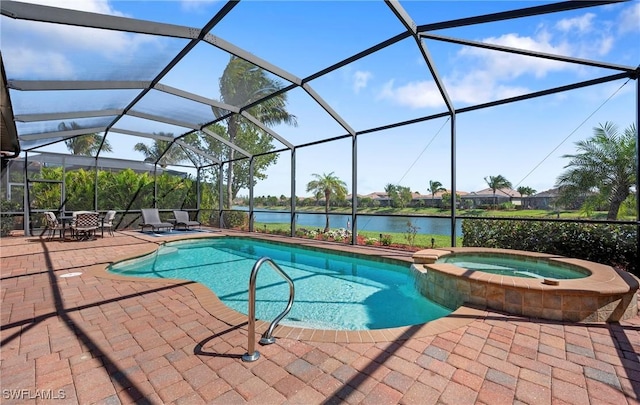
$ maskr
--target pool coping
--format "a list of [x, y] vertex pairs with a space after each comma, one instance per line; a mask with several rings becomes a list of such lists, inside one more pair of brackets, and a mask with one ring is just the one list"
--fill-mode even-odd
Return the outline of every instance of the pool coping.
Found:
[[[222, 231], [214, 234], [200, 235], [172, 235], [160, 240], [152, 236], [147, 236], [157, 245], [148, 247], [133, 255], [115, 255], [111, 262], [87, 267], [86, 272], [93, 276], [117, 281], [154, 283], [182, 285], [190, 289], [205, 310], [215, 317], [231, 326], [247, 329], [248, 323], [248, 316], [225, 305], [211, 289], [195, 281], [185, 284], [185, 280], [177, 279], [155, 279], [120, 275], [106, 272], [111, 263], [143, 256], [153, 252], [165, 242], [206, 237], [245, 237], [262, 240], [266, 240], [300, 246], [313, 247], [354, 254], [359, 254], [403, 261], [409, 264], [413, 263], [412, 252], [350, 245], [341, 245], [336, 243], [300, 238], [294, 238], [262, 234], [256, 234], [234, 231]], [[340, 330], [316, 329], [279, 325], [273, 331], [273, 337], [315, 342], [338, 343], [368, 343], [387, 342], [432, 336], [453, 330], [465, 326], [478, 319], [487, 317], [487, 311], [481, 307], [468, 304], [464, 304], [446, 316], [426, 323], [392, 328], [367, 330]], [[256, 320], [256, 333], [262, 334], [269, 326], [271, 321]]]

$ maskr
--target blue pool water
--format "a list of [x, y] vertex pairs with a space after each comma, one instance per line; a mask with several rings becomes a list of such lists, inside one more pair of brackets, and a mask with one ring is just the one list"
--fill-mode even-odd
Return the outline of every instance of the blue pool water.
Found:
[[[144, 257], [113, 264], [108, 271], [129, 276], [191, 280], [207, 285], [228, 306], [244, 314], [248, 313], [248, 284], [252, 267], [259, 258], [266, 256], [271, 258], [295, 281], [295, 300], [290, 313], [279, 324], [321, 329], [351, 330], [374, 329], [420, 324], [445, 316], [452, 311], [427, 299], [416, 290], [408, 264], [400, 264], [338, 254], [325, 250], [321, 251], [251, 239], [230, 237], [186, 240], [166, 243], [155, 253]], [[270, 322], [285, 309], [289, 295], [289, 286], [269, 265], [261, 267], [257, 278], [256, 317]]]
[[527, 278], [577, 279], [586, 277], [590, 274], [581, 271], [576, 267], [565, 265], [550, 263], [546, 261], [532, 258], [518, 257], [511, 255], [488, 254], [484, 255], [480, 253], [458, 253], [444, 256], [437, 260], [438, 263], [450, 263], [469, 270], [485, 272], [495, 274]]

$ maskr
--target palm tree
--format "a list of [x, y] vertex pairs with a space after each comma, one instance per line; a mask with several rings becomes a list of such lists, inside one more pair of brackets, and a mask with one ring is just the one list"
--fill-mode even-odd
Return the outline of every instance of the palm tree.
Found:
[[[221, 101], [227, 104], [238, 107], [244, 107], [264, 98], [281, 90], [284, 85], [269, 77], [263, 69], [259, 68], [245, 60], [232, 55], [219, 81]], [[287, 93], [281, 93], [250, 108], [248, 112], [265, 125], [271, 126], [283, 123], [290, 125], [297, 126], [296, 117], [286, 111]], [[246, 120], [241, 119], [239, 114], [231, 114], [225, 119], [227, 128], [228, 140], [235, 144], [236, 138], [241, 131], [247, 131], [243, 127], [250, 125]], [[227, 206], [231, 208], [234, 193], [238, 191], [233, 189], [234, 163], [235, 152], [234, 148], [228, 148], [227, 183]], [[228, 111], [213, 107], [214, 115], [219, 118], [226, 115]]]
[[[72, 138], [69, 138], [64, 141], [67, 148], [73, 155], [95, 156], [100, 149], [100, 145], [102, 145], [102, 151], [107, 152], [112, 152], [111, 146], [106, 139], [103, 141], [104, 137], [95, 132], [87, 134], [76, 136]], [[63, 122], [58, 125], [58, 129], [61, 131], [77, 130], [82, 128], [75, 122], [72, 122], [68, 125]]]
[[432, 197], [432, 206], [434, 205], [433, 202], [436, 193], [442, 191], [446, 191], [441, 182], [432, 180], [430, 180], [429, 183], [428, 191], [431, 193]]
[[[526, 186], [519, 186], [516, 191], [520, 194], [521, 198], [525, 196], [530, 196], [538, 192], [534, 189], [530, 187]], [[525, 208], [529, 208], [529, 204], [527, 204]], [[522, 201], [523, 204], [526, 201]]]
[[521, 186], [517, 188], [517, 192], [522, 196], [528, 196], [532, 195], [536, 193], [536, 190], [526, 186]]
[[629, 195], [636, 181], [637, 162], [635, 158], [636, 150], [637, 128], [633, 123], [620, 134], [615, 123], [607, 122], [594, 129], [594, 136], [576, 143], [578, 154], [562, 156], [572, 160], [564, 167], [569, 169], [558, 177], [556, 185], [561, 187], [561, 194], [584, 194], [595, 190], [600, 193], [600, 197], [606, 200], [609, 204], [607, 216], [608, 220], [615, 220], [621, 205]]
[[346, 183], [334, 175], [334, 171], [330, 173], [321, 175], [317, 174], [311, 175], [316, 179], [309, 182], [306, 189], [307, 192], [312, 192], [316, 195], [324, 195], [325, 199], [325, 207], [326, 223], [324, 232], [328, 232], [330, 226], [329, 213], [330, 197], [335, 194], [338, 199], [342, 199], [346, 197], [347, 192]]
[[397, 187], [395, 184], [389, 183], [383, 188], [388, 197], [389, 196], [395, 192]]
[[[186, 159], [186, 155], [182, 149], [176, 145], [171, 145], [170, 141], [155, 139], [152, 145], [150, 146], [144, 143], [138, 143], [134, 145], [134, 150], [142, 153], [145, 157], [145, 161], [152, 162], [158, 162], [163, 167], [181, 162]], [[153, 134], [168, 137], [173, 137], [173, 134], [160, 132]], [[171, 148], [167, 150], [170, 146]]]
[[496, 192], [499, 189], [507, 188], [511, 188], [512, 186], [511, 182], [507, 180], [504, 176], [500, 175], [495, 176], [489, 176], [484, 178], [485, 181], [492, 190], [494, 199], [494, 206], [497, 205], [497, 201]]
[[384, 187], [384, 190], [386, 194], [389, 199], [389, 206], [391, 207], [395, 205], [395, 201], [397, 200], [397, 186], [393, 184], [389, 183]]

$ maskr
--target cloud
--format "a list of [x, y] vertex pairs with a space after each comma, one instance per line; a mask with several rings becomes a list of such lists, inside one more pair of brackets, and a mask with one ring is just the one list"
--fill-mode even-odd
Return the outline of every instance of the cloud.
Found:
[[[73, 60], [77, 58], [94, 58], [98, 61], [102, 58], [121, 64], [140, 56], [140, 50], [144, 44], [146, 49], [150, 49], [149, 44], [158, 40], [147, 35], [139, 35], [100, 29], [18, 20], [5, 20], [3, 31], [3, 51], [12, 55], [10, 70], [21, 76], [34, 75], [38, 78], [47, 77], [54, 77], [58, 79], [69, 79], [76, 78]], [[62, 2], [54, 0], [29, 0], [30, 3], [117, 16], [125, 15], [112, 8], [108, 1], [98, 0], [66, 0]], [[35, 63], [30, 59], [33, 53], [44, 48], [48, 50]], [[47, 74], [38, 66], [50, 66]]]
[[607, 19], [602, 15], [598, 16], [592, 13], [586, 13], [584, 15], [570, 19], [565, 19], [561, 20], [555, 25], [557, 37], [556, 41], [569, 45], [569, 51], [568, 56], [573, 56], [581, 58], [592, 59], [594, 55], [601, 56], [608, 55], [614, 47], [616, 38], [612, 32], [612, 27], [619, 24]]
[[556, 24], [556, 28], [561, 31], [568, 32], [572, 31], [576, 31], [580, 33], [584, 33], [588, 32], [592, 30], [592, 22], [596, 16], [595, 14], [591, 13], [587, 13], [581, 16], [573, 18], [568, 18], [559, 20]]
[[36, 4], [56, 7], [81, 11], [91, 12], [103, 14], [115, 15], [122, 16], [123, 14], [113, 9], [110, 5], [108, 0], [63, 0], [65, 1], [57, 0], [20, 0], [26, 3]]
[[[549, 72], [572, 68], [569, 64], [545, 59], [512, 54], [503, 52], [465, 46], [458, 51], [453, 62], [456, 67], [449, 75], [443, 77], [447, 93], [454, 103], [461, 103], [469, 105], [522, 95], [530, 92], [529, 88], [515, 81], [528, 75], [543, 79]], [[434, 81], [414, 81], [396, 87], [394, 80], [390, 80], [384, 86], [378, 98], [390, 100], [397, 104], [414, 108], [434, 108], [444, 106], [444, 102], [436, 86]], [[540, 30], [535, 37], [523, 36], [512, 33], [496, 37], [483, 38], [482, 42], [513, 48], [539, 52], [564, 55], [571, 54], [572, 50], [568, 43], [561, 42], [557, 44], [552, 44], [552, 35], [545, 30]]]
[[[39, 41], [44, 41], [49, 44], [48, 49], [64, 51], [70, 53], [76, 50], [90, 50], [108, 54], [114, 52], [130, 52], [129, 48], [136, 46], [138, 41], [130, 34], [114, 31], [71, 26], [60, 24], [46, 24], [27, 21], [23, 21], [15, 28], [23, 32], [27, 32], [28, 38], [39, 37]], [[113, 9], [107, 0], [66, 0], [62, 2], [58, 0], [27, 0], [31, 3], [59, 7], [81, 11], [117, 16], [123, 16], [124, 14]]]
[[[488, 101], [507, 98], [529, 93], [531, 89], [521, 86], [515, 85], [501, 84], [496, 76], [491, 71], [484, 69], [475, 69], [470, 71], [466, 71], [462, 74], [443, 77], [444, 85], [448, 95], [454, 103], [461, 103], [469, 105], [483, 103]], [[391, 100], [394, 104], [414, 109], [431, 108], [440, 108], [446, 105], [434, 80], [416, 81], [397, 86], [395, 84], [395, 80], [389, 80], [383, 87], [379, 93], [377, 99]]]
[[[586, 68], [575, 64], [467, 46], [462, 46], [451, 61], [454, 68], [443, 79], [448, 94], [454, 103], [476, 104], [530, 93], [529, 82], [544, 87], [546, 79], [553, 73], [572, 71], [579, 75], [586, 73]], [[574, 18], [563, 19], [551, 25], [540, 25], [533, 35], [511, 33], [479, 39], [482, 42], [518, 49], [564, 56], [593, 59], [594, 55], [603, 56], [609, 54], [615, 46], [616, 38], [610, 31], [614, 24], [589, 12]], [[395, 103], [414, 108], [439, 107], [444, 105], [433, 81], [410, 82], [396, 87], [392, 79], [386, 83], [380, 94], [380, 98], [391, 100]], [[640, 30], [640, 2], [620, 13], [619, 30]]]
[[31, 49], [25, 48], [17, 48], [13, 56], [15, 59], [12, 66], [15, 70], [22, 73], [27, 72], [34, 74], [38, 77], [49, 77], [53, 79], [63, 79], [71, 76], [74, 70], [72, 65], [65, 56], [54, 52], [37, 52]]
[[390, 100], [396, 104], [416, 109], [429, 107], [432, 108], [444, 106], [444, 102], [434, 81], [421, 81], [411, 82], [398, 87], [394, 87], [394, 80], [391, 80], [384, 84], [384, 85], [377, 98]]
[[618, 31], [621, 33], [637, 32], [640, 31], [640, 2], [635, 1], [632, 5], [628, 7], [623, 9], [619, 17], [618, 27]]
[[[547, 87], [547, 81], [554, 73], [571, 72], [579, 76], [587, 76], [590, 68], [574, 64], [466, 46], [462, 46], [450, 61], [454, 69], [442, 70], [449, 73], [442, 77], [448, 94], [454, 103], [475, 104], [529, 93], [532, 88]], [[554, 23], [544, 23], [537, 26], [535, 31], [528, 35], [522, 33], [509, 33], [477, 39], [482, 42], [513, 48], [564, 56], [589, 59], [609, 55], [615, 48], [618, 38], [614, 33], [622, 34], [640, 31], [640, 2], [636, 1], [618, 14], [616, 22], [606, 18], [604, 14], [585, 13], [575, 17], [561, 19]], [[415, 81], [397, 85], [398, 80], [388, 80], [379, 94], [380, 99], [390, 100], [397, 104], [414, 108], [440, 107], [444, 105], [433, 81]]]
[[491, 74], [486, 71], [478, 70], [462, 77], [445, 78], [445, 85], [449, 95], [454, 103], [462, 103], [470, 105], [483, 103], [493, 100], [508, 98], [528, 93], [531, 90], [523, 86], [502, 84]]
[[[532, 90], [519, 79], [529, 75], [541, 80], [545, 78], [549, 72], [573, 68], [565, 63], [550, 60], [471, 47], [462, 47], [456, 55], [455, 64], [456, 68], [448, 75], [443, 77], [448, 94], [454, 103], [461, 103], [470, 105], [528, 94]], [[546, 31], [541, 29], [535, 37], [523, 36], [511, 33], [496, 37], [484, 38], [482, 42], [513, 48], [553, 54], [569, 54], [570, 50], [567, 44], [562, 43], [554, 45], [551, 41], [551, 35]]]
[[[457, 55], [462, 58], [468, 58], [471, 65], [477, 68], [491, 72], [498, 77], [511, 80], [530, 73], [537, 78], [545, 77], [548, 72], [568, 68], [568, 64], [541, 58], [518, 55], [472, 47], [463, 47]], [[552, 44], [550, 35], [545, 31], [541, 31], [536, 37], [522, 36], [512, 33], [503, 35], [499, 37], [489, 37], [481, 40], [483, 42], [513, 48], [537, 52], [561, 55], [571, 55], [572, 51], [568, 43]]]
[[608, 35], [601, 37], [600, 41], [596, 41], [597, 49], [597, 54], [601, 56], [608, 54], [610, 52], [614, 45], [614, 37], [609, 35]]
[[353, 81], [353, 88], [356, 95], [361, 89], [366, 88], [369, 81], [373, 76], [371, 72], [367, 71], [357, 71], [352, 75]]

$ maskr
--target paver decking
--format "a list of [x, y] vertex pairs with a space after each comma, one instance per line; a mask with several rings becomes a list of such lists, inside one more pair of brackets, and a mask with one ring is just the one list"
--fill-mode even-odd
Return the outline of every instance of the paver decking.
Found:
[[247, 350], [246, 322], [230, 321], [228, 314], [222, 316], [203, 288], [189, 282], [124, 280], [99, 274], [105, 265], [117, 259], [151, 252], [166, 239], [147, 237], [137, 232], [119, 232], [115, 235], [84, 242], [47, 241], [38, 237], [9, 237], [0, 239], [1, 277], [1, 324], [0, 373], [2, 404], [45, 403], [94, 404], [142, 403], [153, 404], [295, 404], [512, 404], [640, 404], [640, 317], [616, 324], [571, 324], [519, 317], [491, 311], [460, 312], [440, 328], [409, 327], [400, 334], [389, 333], [369, 339], [344, 334], [342, 339], [321, 339], [299, 331], [278, 339], [274, 345], [258, 346], [261, 358], [249, 364], [240, 359]]

